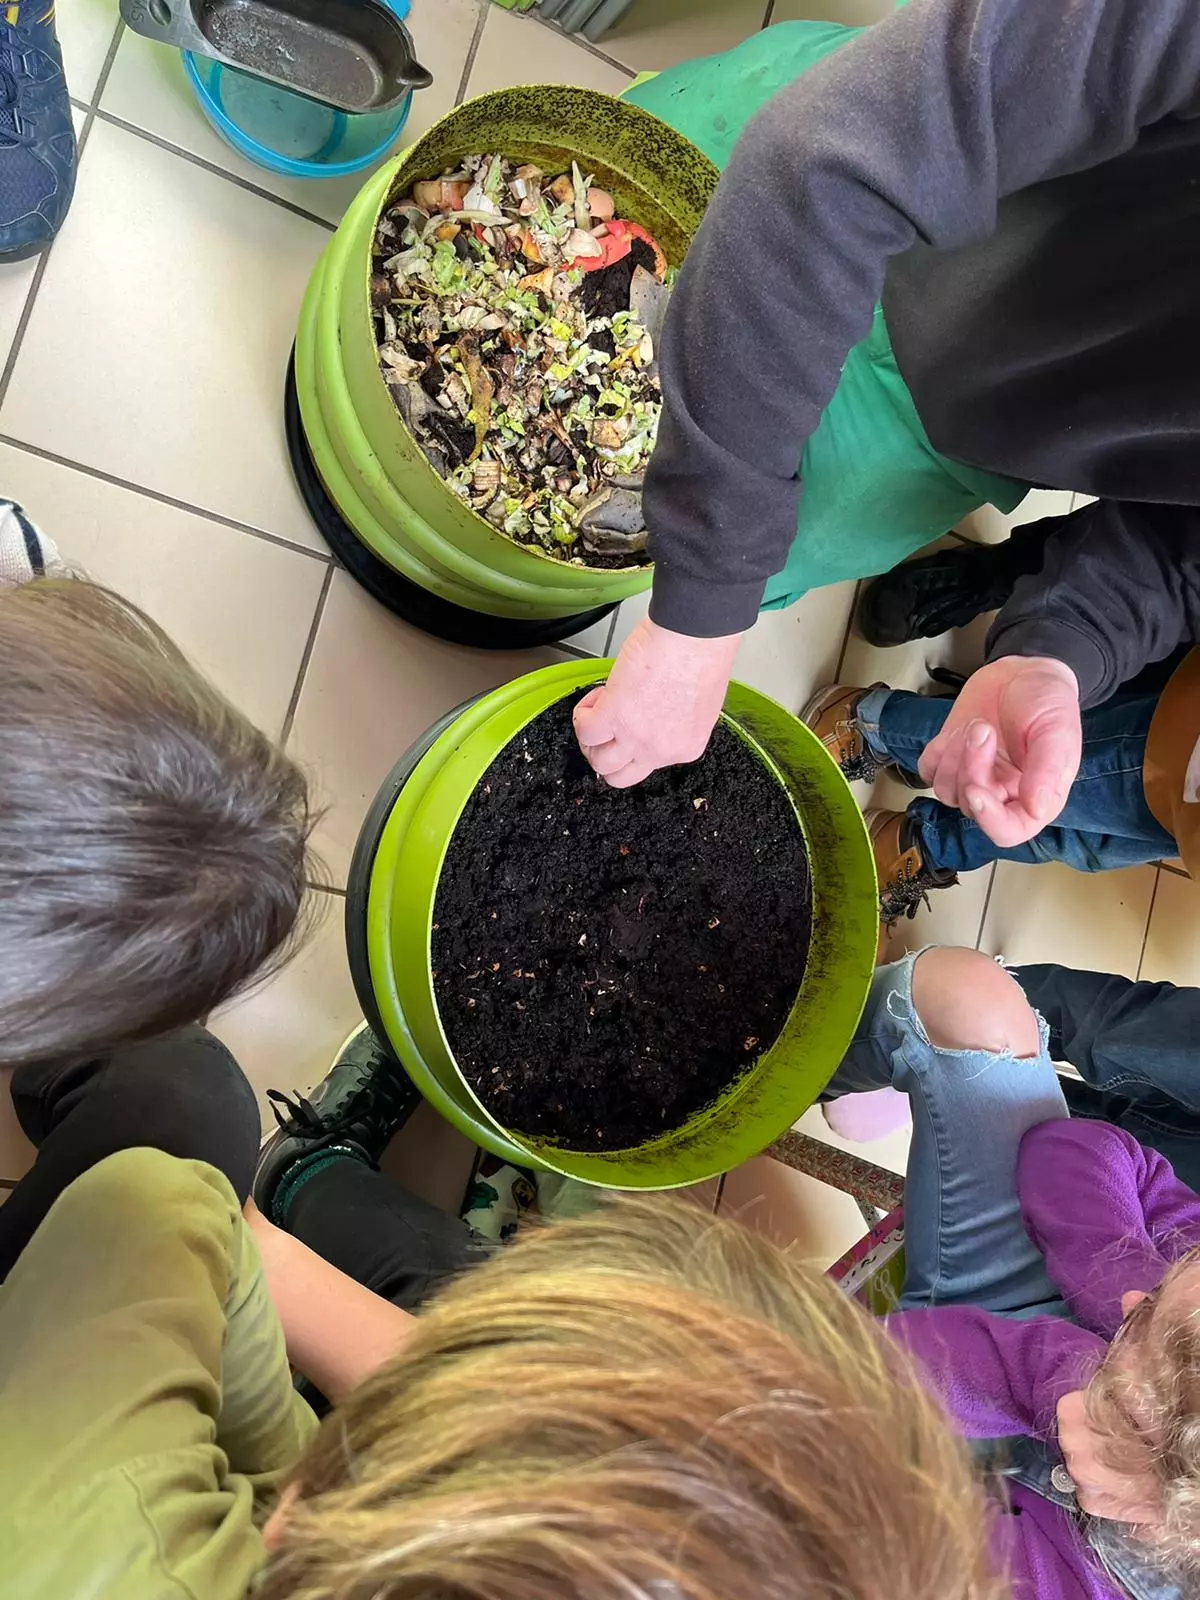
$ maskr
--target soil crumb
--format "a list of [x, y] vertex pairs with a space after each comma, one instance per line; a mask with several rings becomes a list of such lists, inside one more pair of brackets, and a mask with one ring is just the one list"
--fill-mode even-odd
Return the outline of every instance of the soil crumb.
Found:
[[581, 1151], [623, 1150], [678, 1126], [722, 1092], [777, 1039], [803, 978], [811, 931], [810, 875], [802, 834], [788, 797], [747, 745], [722, 723], [701, 762], [660, 772], [636, 789], [614, 791], [596, 778], [578, 750], [570, 723], [576, 695], [545, 713], [509, 744], [488, 770], [455, 828], [439, 883], [432, 938], [435, 990], [443, 1025], [459, 1066], [484, 1104], [507, 1127]]

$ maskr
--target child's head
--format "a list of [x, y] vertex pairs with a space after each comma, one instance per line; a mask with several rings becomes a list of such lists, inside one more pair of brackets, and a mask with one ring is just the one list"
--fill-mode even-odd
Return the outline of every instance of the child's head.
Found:
[[[1102, 1486], [1118, 1488], [1110, 1515], [1138, 1519], [1138, 1548], [1182, 1577], [1200, 1577], [1200, 1249], [1194, 1249], [1177, 1262], [1152, 1295], [1126, 1295], [1127, 1314], [1115, 1341], [1082, 1397], [1082, 1411], [1089, 1433], [1086, 1455], [1100, 1463]], [[1068, 1453], [1068, 1462], [1079, 1476], [1079, 1469]]]
[[836, 1595], [842, 1600], [997, 1600], [1008, 1591], [988, 1571], [982, 1496], [951, 1427], [874, 1324], [825, 1277], [733, 1224], [715, 1222], [696, 1205], [660, 1201], [607, 1203], [592, 1216], [524, 1239], [464, 1277], [426, 1310], [404, 1352], [329, 1417], [298, 1472], [299, 1495], [288, 1507], [258, 1600], [694, 1600], [779, 1600]]
[[132, 604], [83, 580], [45, 579], [0, 593], [0, 1066], [90, 1052], [196, 1020], [242, 985], [285, 945], [297, 923], [309, 869], [306, 847], [312, 821], [303, 774], [194, 670], [160, 630]]

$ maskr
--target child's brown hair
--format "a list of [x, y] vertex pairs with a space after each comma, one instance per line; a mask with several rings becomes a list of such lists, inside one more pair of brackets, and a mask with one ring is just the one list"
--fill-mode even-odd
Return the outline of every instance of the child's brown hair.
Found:
[[1200, 1247], [1186, 1253], [1126, 1319], [1084, 1394], [1088, 1421], [1101, 1439], [1105, 1465], [1147, 1486], [1148, 1495], [1162, 1504], [1162, 1520], [1139, 1527], [1133, 1536], [1140, 1551], [1182, 1579], [1200, 1579]]
[[679, 1201], [606, 1202], [590, 1217], [537, 1232], [471, 1272], [426, 1310], [405, 1350], [329, 1417], [298, 1472], [299, 1496], [291, 1505], [257, 1600], [786, 1600], [837, 1595], [840, 1600], [999, 1600], [1008, 1590], [987, 1565], [984, 1498], [947, 1420], [879, 1329], [824, 1276], [741, 1228]]
[[282, 951], [296, 928], [305, 892], [312, 813], [302, 772], [192, 668], [174, 645], [137, 607], [97, 585], [78, 579], [43, 579], [0, 593], [0, 1066], [89, 1054], [124, 1040], [147, 1037], [196, 1019], [236, 991]]

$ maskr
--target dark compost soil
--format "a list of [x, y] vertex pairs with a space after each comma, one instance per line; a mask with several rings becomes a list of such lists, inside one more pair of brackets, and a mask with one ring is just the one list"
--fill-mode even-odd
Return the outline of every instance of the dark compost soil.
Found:
[[595, 777], [580, 755], [570, 725], [575, 696], [545, 712], [502, 751], [467, 804], [452, 837], [437, 892], [432, 946], [436, 998], [448, 1040], [463, 1074], [498, 1122], [583, 1152], [624, 1149], [677, 1126], [719, 1094], [776, 1040], [802, 982], [811, 929], [810, 879], [802, 833], [787, 796], [746, 745], [722, 724], [701, 762], [659, 773], [635, 790], [611, 790]]

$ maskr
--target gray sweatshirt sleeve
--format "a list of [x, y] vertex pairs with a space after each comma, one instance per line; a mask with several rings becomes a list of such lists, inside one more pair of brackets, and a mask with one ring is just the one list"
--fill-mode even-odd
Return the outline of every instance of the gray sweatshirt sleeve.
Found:
[[1193, 508], [1099, 501], [1065, 518], [1048, 543], [1041, 573], [1021, 579], [988, 633], [987, 660], [1014, 655], [1053, 657], [1070, 665], [1078, 680], [1083, 707], [1100, 704], [1150, 663], [1166, 659], [1180, 644], [1200, 640], [1200, 512]]
[[663, 627], [699, 637], [736, 633], [753, 623], [767, 578], [782, 567], [797, 525], [800, 456], [834, 390], [849, 349], [867, 334], [888, 261], [917, 241], [948, 248], [985, 236], [994, 228], [998, 199], [1043, 179], [1099, 164], [1132, 147], [1140, 129], [1172, 113], [1192, 114], [1200, 105], [1200, 9], [1194, 0], [913, 0], [835, 52], [773, 97], [744, 130], [680, 273], [660, 347], [664, 408], [644, 500], [656, 568], [651, 615]]

